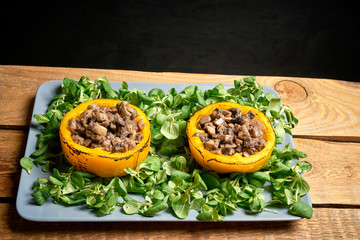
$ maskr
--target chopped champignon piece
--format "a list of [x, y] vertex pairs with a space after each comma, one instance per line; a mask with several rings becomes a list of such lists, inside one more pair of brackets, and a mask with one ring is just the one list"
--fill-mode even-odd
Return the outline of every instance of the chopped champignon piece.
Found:
[[101, 147], [101, 145], [97, 143], [91, 143], [90, 148], [97, 148]]
[[99, 124], [100, 123], [95, 122], [91, 122], [89, 125], [90, 130], [94, 132], [96, 134], [102, 136], [106, 136], [107, 132], [107, 128], [104, 127]]
[[211, 125], [207, 125], [206, 128], [207, 132], [211, 135], [215, 135], [216, 133], [216, 131], [215, 126]]
[[256, 143], [256, 139], [252, 138], [247, 138], [249, 139], [245, 139], [244, 142], [243, 146], [246, 148], [250, 148], [255, 147]]
[[108, 133], [106, 135], [106, 139], [110, 139], [111, 140], [115, 138], [115, 136], [112, 132], [108, 131]]
[[251, 155], [246, 151], [245, 151], [241, 153], [243, 157], [246, 157]]
[[118, 112], [118, 110], [116, 106], [112, 106], [109, 110], [110, 113], [114, 114]]
[[99, 107], [97, 103], [93, 103], [93, 104], [88, 106], [87, 108], [88, 110], [92, 110], [99, 109]]
[[251, 155], [255, 154], [259, 151], [255, 148], [249, 148], [248, 151]]
[[233, 139], [233, 136], [229, 135], [220, 135], [219, 140], [220, 138], [220, 141], [227, 143], [231, 143]]
[[255, 117], [255, 113], [251, 110], [246, 114], [248, 115], [250, 119], [253, 119]]
[[230, 155], [231, 156], [235, 154], [235, 150], [231, 148], [225, 148], [222, 150], [224, 155]]
[[69, 122], [69, 128], [72, 133], [76, 132], [77, 128], [76, 120], [72, 119], [70, 119]]
[[204, 145], [205, 149], [210, 150], [214, 148], [215, 147], [214, 142], [212, 139], [208, 139], [205, 143], [204, 141]]
[[247, 128], [249, 127], [249, 123], [250, 119], [248, 115], [246, 114], [244, 115], [242, 115], [240, 119], [240, 124], [245, 126]]
[[193, 136], [195, 137], [196, 136], [200, 138], [202, 142], [204, 142], [206, 138], [205, 137], [204, 135], [199, 132], [196, 132]]
[[218, 148], [210, 150], [210, 152], [214, 153], [215, 154], [221, 155], [222, 153], [222, 149], [221, 148]]
[[79, 118], [69, 120], [69, 129], [71, 132], [73, 141], [86, 147], [93, 148], [100, 148], [106, 151], [113, 152], [126, 152], [127, 150], [135, 148], [138, 143], [144, 138], [142, 131], [146, 124], [141, 118], [137, 123], [136, 119], [138, 112], [125, 101], [124, 101], [109, 109], [105, 106], [100, 107], [95, 103], [88, 106], [87, 110], [83, 112]]
[[249, 137], [250, 137], [250, 135], [248, 131], [248, 127], [247, 129], [245, 125], [241, 125], [238, 131], [238, 135], [237, 135], [239, 139], [245, 139]]
[[86, 139], [85, 139], [83, 144], [82, 145], [86, 146], [84, 147], [89, 147], [92, 142], [92, 140], [88, 138]]
[[214, 123], [215, 125], [219, 126], [224, 123], [224, 118], [219, 118], [215, 120]]
[[216, 109], [208, 116], [202, 117], [198, 122], [197, 127], [199, 130], [203, 130], [204, 133], [198, 132], [193, 135], [199, 137], [203, 143], [205, 149], [215, 154], [233, 155], [238, 153], [245, 157], [255, 154], [262, 150], [265, 146], [267, 142], [264, 138], [264, 133], [265, 127], [256, 117], [255, 113], [250, 110], [247, 114], [242, 114], [240, 108], [231, 108], [227, 110], [223, 109]]
[[112, 149], [111, 142], [112, 141], [108, 139], [104, 139], [101, 144], [101, 148], [106, 151], [111, 151]]
[[228, 110], [232, 113], [232, 117], [235, 117], [233, 118], [237, 117], [241, 117], [241, 110], [238, 108], [231, 108]]
[[105, 121], [108, 119], [108, 118], [105, 112], [101, 111], [100, 111], [96, 113], [96, 120], [100, 122]]
[[222, 109], [220, 109], [217, 111], [225, 117], [228, 117], [232, 115], [232, 112], [228, 110]]
[[250, 128], [249, 132], [252, 137], [256, 138], [260, 137], [262, 132], [258, 129], [254, 127], [253, 128], [250, 124]]
[[75, 143], [82, 145], [84, 144], [84, 138], [78, 135], [74, 135], [72, 138]]
[[201, 118], [199, 122], [200, 122], [200, 124], [210, 123], [209, 122], [211, 121], [211, 117], [210, 116], [206, 116], [206, 117]]
[[85, 111], [81, 116], [81, 124], [85, 127], [87, 127], [88, 123], [90, 120], [92, 116], [92, 110], [89, 109]]
[[144, 121], [142, 120], [144, 119], [140, 119], [137, 123], [138, 128], [141, 132], [142, 131], [145, 125]]
[[144, 135], [143, 134], [138, 132], [135, 137], [136, 141], [140, 142], [144, 137]]
[[265, 126], [256, 118], [254, 118], [249, 121], [249, 125], [255, 127], [259, 130], [261, 131], [265, 130]]
[[124, 102], [123, 100], [121, 103], [117, 104], [117, 106], [118, 110], [122, 117], [130, 116], [131, 114], [128, 110], [125, 103]]

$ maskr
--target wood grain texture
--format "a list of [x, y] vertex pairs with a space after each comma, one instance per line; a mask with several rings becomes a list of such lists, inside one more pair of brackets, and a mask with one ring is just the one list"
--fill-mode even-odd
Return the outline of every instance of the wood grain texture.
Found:
[[349, 84], [343, 81], [317, 79], [289, 78], [285, 78], [275, 81], [270, 78], [266, 78], [262, 79], [265, 84], [274, 88], [279, 93], [284, 104], [289, 105], [293, 110], [295, 115], [299, 120], [299, 124], [293, 131], [294, 135], [307, 136], [324, 136], [337, 139], [346, 138], [349, 140], [360, 141], [360, 83]]
[[[275, 88], [280, 94], [284, 104], [289, 105], [299, 119], [299, 124], [292, 132], [297, 136], [317, 137], [345, 141], [360, 141], [360, 83], [350, 83], [342, 81], [321, 79], [258, 76], [257, 81], [265, 85]], [[67, 68], [12, 66], [0, 66], [0, 91], [4, 94], [0, 95], [0, 106], [6, 114], [0, 115], [0, 125], [29, 125], [32, 107], [37, 88], [44, 82], [52, 80], [60, 80], [67, 76], [77, 80], [84, 75], [94, 79], [105, 76], [111, 81], [121, 81], [168, 82], [201, 83], [216, 83], [232, 84], [234, 79], [240, 79], [244, 76], [205, 74], [167, 73], [141, 72], [137, 71], [90, 69]]]
[[[294, 138], [296, 148], [309, 154], [310, 155], [306, 160], [312, 163], [313, 170], [305, 176], [311, 187], [310, 194], [313, 204], [351, 204], [360, 205], [360, 200], [357, 195], [360, 191], [360, 185], [354, 183], [360, 182], [360, 163], [357, 156], [360, 156], [360, 143], [353, 143], [331, 142], [319, 140], [305, 139]], [[0, 197], [15, 197], [21, 168], [19, 164], [19, 159], [23, 156], [27, 137], [27, 133], [25, 130], [21, 131], [15, 130], [0, 130], [0, 143], [2, 147], [0, 150], [0, 162], [1, 160], [0, 170]], [[338, 155], [333, 153], [341, 153], [341, 160]]]
[[0, 166], [0, 197], [16, 197], [20, 176], [21, 166], [20, 168], [19, 162], [20, 158], [24, 156], [26, 142], [27, 136], [27, 131], [12, 130], [8, 130], [0, 129]]
[[15, 208], [15, 204], [4, 203], [0, 205], [0, 235], [2, 239], [72, 239], [77, 238], [98, 239], [161, 239], [258, 239], [291, 239], [358, 239], [360, 236], [360, 229], [357, 224], [360, 220], [360, 209], [315, 208], [313, 218], [309, 220], [305, 219], [292, 222], [264, 222], [260, 223], [252, 222], [220, 222], [216, 223], [202, 222], [169, 222], [165, 223], [151, 222], [141, 222], [77, 223], [79, 222], [69, 223], [31, 222], [23, 219], [18, 215]]
[[360, 143], [336, 142], [294, 138], [295, 146], [298, 150], [306, 152], [310, 156], [304, 159], [312, 164], [313, 168], [311, 172], [305, 174], [306, 179], [310, 185], [310, 196], [314, 204], [355, 204], [360, 205], [360, 199], [357, 197], [360, 192], [360, 187], [358, 183], [360, 182], [360, 164], [359, 160], [360, 152]]
[[360, 164], [358, 158], [360, 151], [360, 84], [333, 80], [280, 77], [257, 77], [258, 82], [276, 89], [280, 94], [284, 104], [290, 105], [300, 122], [293, 132], [296, 137], [294, 139], [296, 148], [311, 155], [306, 160], [312, 163], [314, 169], [305, 176], [311, 187], [310, 193], [314, 208], [314, 215], [312, 219], [293, 222], [231, 223], [226, 222], [212, 223], [197, 222], [193, 223], [177, 222], [159, 223], [155, 222], [145, 223], [35, 223], [24, 220], [17, 214], [14, 200], [16, 196], [21, 168], [18, 161], [24, 154], [27, 135], [33, 104], [37, 89], [42, 83], [52, 80], [60, 80], [67, 76], [77, 80], [84, 75], [94, 79], [105, 76], [111, 81], [129, 81], [203, 83], [216, 83], [232, 84], [233, 80], [242, 78], [242, 76], [175, 73], [160, 73], [114, 70], [37, 67], [17, 66], [0, 66], [0, 107], [2, 113], [0, 117], [0, 195], [0, 239], [21, 239], [25, 238], [36, 239], [69, 239], [78, 238], [97, 239], [102, 238], [113, 239], [117, 238], [128, 239], [276, 239], [360, 239], [359, 223], [360, 219], [360, 200], [356, 197], [360, 191]]

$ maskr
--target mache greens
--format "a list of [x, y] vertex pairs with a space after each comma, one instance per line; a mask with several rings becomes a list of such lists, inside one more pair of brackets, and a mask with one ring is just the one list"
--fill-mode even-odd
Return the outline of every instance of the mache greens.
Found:
[[[61, 82], [61, 92], [53, 98], [46, 113], [34, 115], [34, 121], [44, 126], [42, 132], [37, 135], [36, 151], [20, 160], [20, 164], [29, 174], [34, 165], [41, 167], [43, 171], [50, 171], [51, 175], [48, 179], [39, 177], [34, 184], [32, 197], [36, 204], [42, 205], [51, 197], [54, 203], [66, 206], [83, 204], [98, 216], [108, 215], [119, 206], [124, 214], [139, 214], [150, 217], [163, 210], [170, 209], [177, 218], [182, 219], [187, 217], [191, 209], [198, 211], [198, 220], [220, 221], [239, 208], [244, 208], [253, 213], [259, 213], [263, 211], [273, 211], [270, 206], [275, 205], [288, 206], [290, 214], [308, 218], [312, 218], [312, 207], [300, 199], [311, 189], [301, 174], [311, 171], [311, 164], [298, 158], [304, 158], [308, 155], [287, 146], [282, 150], [275, 148], [268, 162], [260, 171], [248, 174], [236, 173], [220, 175], [214, 172], [209, 172], [197, 165], [190, 153], [186, 133], [186, 124], [190, 116], [198, 110], [209, 104], [222, 101], [234, 102], [255, 107], [264, 112], [271, 121], [276, 134], [276, 144], [282, 143], [286, 133], [291, 134], [291, 129], [297, 125], [298, 121], [289, 107], [281, 104], [281, 99], [270, 93], [264, 93], [260, 84], [256, 82], [255, 77], [248, 77], [239, 81], [235, 79], [233, 88], [226, 90], [222, 84], [218, 84], [214, 88], [203, 91], [196, 86], [190, 85], [180, 92], [173, 88], [166, 92], [156, 87], [147, 93], [141, 89], [129, 89], [127, 82], [122, 82], [122, 86], [118, 91], [114, 90], [105, 77], [92, 81], [85, 76], [78, 81], [66, 78]], [[107, 98], [125, 100], [143, 110], [151, 122], [151, 142], [150, 155], [134, 169], [129, 168], [125, 169], [128, 175], [122, 178], [116, 177], [104, 179], [89, 173], [78, 171], [69, 165], [62, 152], [58, 133], [60, 122], [64, 114], [83, 102], [99, 98]], [[263, 193], [266, 184], [271, 186], [266, 189], [272, 192], [272, 199], [266, 203]], [[128, 193], [143, 195], [144, 201], [139, 201], [130, 197]], [[294, 165], [292, 159], [297, 159]]]

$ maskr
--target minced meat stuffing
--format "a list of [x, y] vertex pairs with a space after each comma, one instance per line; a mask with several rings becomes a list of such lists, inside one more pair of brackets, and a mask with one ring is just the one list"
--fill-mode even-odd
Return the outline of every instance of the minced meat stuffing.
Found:
[[84, 111], [78, 119], [69, 119], [69, 127], [72, 134], [71, 136], [74, 142], [89, 148], [96, 148], [98, 147], [106, 151], [113, 152], [125, 152], [136, 147], [136, 146], [144, 137], [141, 131], [145, 125], [144, 121], [142, 119], [136, 122], [136, 118], [138, 115], [137, 111], [129, 105], [125, 100], [115, 106], [110, 108], [103, 106], [99, 107], [97, 103], [88, 106], [86, 111]]
[[227, 110], [223, 109], [216, 109], [208, 116], [202, 117], [199, 121], [197, 127], [200, 130], [204, 130], [204, 134], [198, 132], [193, 135], [198, 136], [204, 144], [204, 148], [215, 154], [230, 155], [237, 153], [241, 154], [244, 157], [255, 154], [262, 150], [265, 146], [267, 142], [264, 138], [264, 133], [265, 127], [255, 116], [254, 112], [251, 109], [247, 114], [242, 114], [240, 108], [231, 108]]

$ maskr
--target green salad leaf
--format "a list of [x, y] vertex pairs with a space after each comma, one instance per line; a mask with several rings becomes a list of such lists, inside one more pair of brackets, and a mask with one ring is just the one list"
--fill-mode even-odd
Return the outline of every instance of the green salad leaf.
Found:
[[34, 166], [34, 165], [33, 161], [29, 158], [28, 157], [24, 157], [20, 159], [20, 164], [22, 168], [26, 170], [28, 174], [31, 174], [31, 170]]

